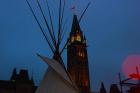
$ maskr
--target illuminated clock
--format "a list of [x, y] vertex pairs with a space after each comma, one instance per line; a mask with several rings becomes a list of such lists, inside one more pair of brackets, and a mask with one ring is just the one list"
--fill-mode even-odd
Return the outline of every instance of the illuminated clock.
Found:
[[76, 38], [77, 41], [81, 41], [81, 36], [78, 34]]

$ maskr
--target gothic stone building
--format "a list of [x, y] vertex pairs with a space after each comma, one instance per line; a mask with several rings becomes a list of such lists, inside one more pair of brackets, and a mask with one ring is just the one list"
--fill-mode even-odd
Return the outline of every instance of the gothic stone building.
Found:
[[29, 79], [28, 71], [26, 70], [20, 70], [20, 72], [21, 73], [17, 74], [16, 69], [14, 69], [10, 80], [6, 81], [7, 80], [0, 80], [0, 93], [34, 93], [37, 87], [36, 87], [34, 83], [33, 78]]

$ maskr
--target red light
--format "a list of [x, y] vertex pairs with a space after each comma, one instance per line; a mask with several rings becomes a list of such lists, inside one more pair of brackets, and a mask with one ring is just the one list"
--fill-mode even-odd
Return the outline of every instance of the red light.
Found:
[[133, 73], [133, 74], [128, 75], [132, 78], [136, 79], [140, 79], [140, 75], [138, 74]]
[[136, 79], [140, 78], [140, 74], [139, 76], [140, 73], [138, 75], [136, 68], [137, 66], [140, 72], [140, 56], [140, 55], [131, 55], [129, 56], [125, 59], [123, 65], [122, 63], [122, 68], [123, 72], [127, 78], [130, 77], [135, 79], [138, 78]]

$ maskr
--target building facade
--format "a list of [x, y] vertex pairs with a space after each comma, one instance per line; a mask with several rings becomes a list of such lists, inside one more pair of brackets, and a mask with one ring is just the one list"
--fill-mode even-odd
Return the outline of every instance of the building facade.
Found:
[[36, 88], [37, 88], [34, 83], [33, 78], [29, 79], [28, 71], [26, 70], [20, 70], [20, 72], [21, 73], [17, 74], [16, 69], [14, 69], [11, 77], [10, 80], [5, 81], [7, 80], [0, 80], [0, 93], [35, 93]]

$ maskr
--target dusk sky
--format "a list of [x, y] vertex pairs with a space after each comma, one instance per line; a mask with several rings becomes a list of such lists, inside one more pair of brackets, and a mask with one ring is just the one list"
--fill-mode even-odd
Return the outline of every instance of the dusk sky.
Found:
[[[140, 55], [140, 0], [82, 0], [66, 0], [67, 4], [65, 15], [66, 26], [65, 30], [67, 31], [65, 36], [64, 41], [68, 38], [71, 26], [72, 18], [74, 12], [79, 17], [89, 1], [93, 1], [90, 6], [80, 24], [83, 31], [87, 39], [90, 74], [91, 86], [92, 90], [97, 91], [99, 88], [101, 80], [108, 87], [113, 83], [118, 83], [118, 73], [122, 71], [122, 65], [124, 61], [128, 56], [133, 55]], [[36, 84], [39, 84], [39, 82], [42, 78], [45, 71], [48, 66], [40, 60], [36, 55], [36, 52], [46, 56], [52, 57], [51, 52], [38, 26], [29, 9], [25, 0], [0, 0], [0, 80], [7, 80], [10, 78], [13, 68], [17, 68], [18, 72], [21, 69], [28, 69], [31, 77], [32, 72], [34, 77]], [[52, 11], [53, 19], [56, 29], [57, 25], [58, 7], [58, 0], [48, 0]], [[29, 0], [36, 11], [38, 17], [40, 17], [38, 11], [36, 8], [35, 0]], [[66, 49], [63, 55], [66, 64]], [[45, 10], [44, 0], [39, 0], [43, 5]], [[73, 12], [71, 9], [74, 5], [76, 8]]]

